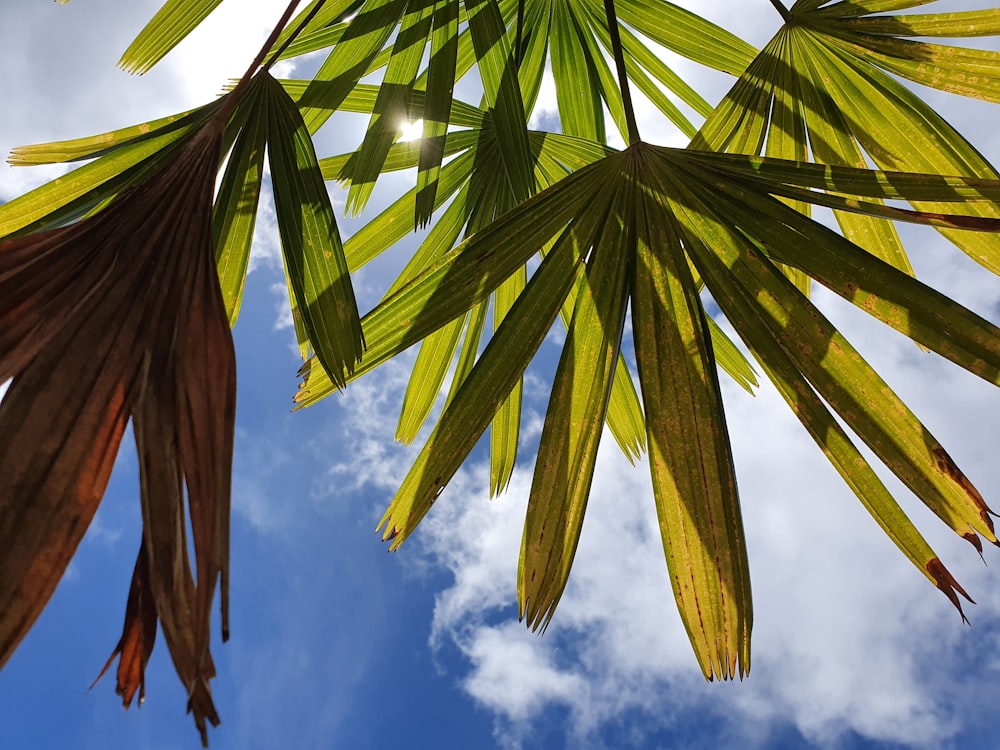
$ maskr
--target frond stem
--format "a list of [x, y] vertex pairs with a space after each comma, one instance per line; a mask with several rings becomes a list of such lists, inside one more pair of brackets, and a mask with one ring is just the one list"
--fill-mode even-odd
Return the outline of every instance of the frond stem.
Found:
[[[268, 69], [272, 66], [296, 38], [305, 26], [313, 19], [326, 3], [326, 0], [319, 0], [298, 25], [294, 32], [289, 35], [280, 48], [275, 51], [263, 66]], [[257, 65], [261, 64], [264, 54], [275, 41], [287, 22], [292, 10], [299, 0], [293, 0], [292, 4], [280, 21], [258, 56]]]
[[787, 23], [791, 20], [791, 16], [789, 10], [782, 4], [781, 0], [770, 0], [771, 3], [779, 13], [781, 15], [784, 22]]
[[260, 68], [269, 69], [301, 31], [325, 4], [326, 0], [319, 0], [299, 24], [297, 29], [288, 37], [279, 49], [275, 51], [265, 63], [265, 59], [273, 46], [288, 23], [295, 9], [299, 5], [299, 0], [291, 0], [286, 9], [243, 76], [228, 96], [216, 115], [221, 121], [225, 122], [238, 102], [242, 91]]
[[[248, 68], [237, 84], [225, 98], [214, 118], [216, 122], [226, 123], [247, 85], [263, 62], [266, 55], [290, 19], [293, 12], [298, 4], [299, 0], [291, 0], [290, 4], [283, 13], [280, 19]], [[325, 0], [320, 0], [314, 11], [324, 4]], [[268, 64], [272, 63], [278, 57], [275, 55]]]
[[613, 0], [604, 1], [611, 43], [617, 71], [628, 133], [628, 145], [632, 145], [641, 141], [638, 129], [631, 97], [623, 49], [620, 36], [617, 17]]

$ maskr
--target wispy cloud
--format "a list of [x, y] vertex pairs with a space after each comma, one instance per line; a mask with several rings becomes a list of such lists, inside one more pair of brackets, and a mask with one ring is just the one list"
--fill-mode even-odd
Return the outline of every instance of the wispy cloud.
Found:
[[342, 418], [339, 422], [340, 450], [329, 465], [327, 475], [330, 485], [343, 491], [378, 490], [383, 496], [391, 496], [402, 481], [415, 455], [415, 448], [404, 446], [393, 441], [402, 397], [411, 371], [415, 353], [409, 352], [379, 368], [377, 372], [350, 385], [343, 396], [333, 396], [341, 399]]

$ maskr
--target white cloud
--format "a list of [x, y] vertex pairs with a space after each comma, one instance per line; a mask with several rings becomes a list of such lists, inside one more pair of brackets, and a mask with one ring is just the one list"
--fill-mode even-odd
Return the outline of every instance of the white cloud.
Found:
[[[294, 320], [290, 302], [290, 293], [286, 282], [275, 282], [270, 286], [270, 290], [275, 299], [274, 303], [277, 316], [274, 326], [275, 330], [292, 329], [294, 325]], [[293, 341], [291, 341], [294, 351], [298, 352], [298, 345]]]
[[415, 353], [411, 352], [400, 356], [379, 368], [377, 373], [350, 384], [344, 395], [334, 395], [329, 398], [339, 398], [343, 416], [340, 422], [340, 430], [346, 450], [340, 452], [335, 462], [328, 468], [328, 480], [331, 491], [335, 488], [339, 491], [356, 491], [368, 487], [388, 494], [394, 492], [402, 481], [415, 455], [415, 449], [395, 442], [393, 438], [398, 420], [399, 406], [408, 381]]
[[517, 623], [507, 622], [500, 626], [479, 628], [469, 641], [465, 652], [476, 667], [464, 684], [465, 689], [479, 702], [496, 710], [500, 710], [512, 721], [526, 721], [536, 717], [547, 702], [571, 704], [587, 693], [588, 686], [586, 678], [572, 671], [558, 668], [554, 662], [554, 654], [538, 640], [524, 637]]
[[257, 0], [249, 13], [246, 4], [225, 1], [177, 47], [170, 57], [164, 59], [164, 64], [170, 67], [181, 84], [183, 93], [192, 101], [208, 101], [219, 94], [229, 79], [242, 76], [288, 5], [287, 0]]
[[542, 80], [535, 106], [530, 115], [528, 126], [533, 129], [547, 130], [558, 126], [558, 108], [556, 104], [556, 95], [555, 82], [549, 65], [547, 65]]
[[248, 267], [248, 273], [263, 267], [280, 271], [282, 267], [280, 244], [272, 192], [270, 188], [269, 169], [265, 159], [265, 177], [261, 189], [254, 228], [251, 254]]

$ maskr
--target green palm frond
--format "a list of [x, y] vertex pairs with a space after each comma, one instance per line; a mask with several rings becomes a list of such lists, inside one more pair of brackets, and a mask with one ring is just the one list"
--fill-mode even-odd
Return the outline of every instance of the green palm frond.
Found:
[[[791, 21], [752, 64], [691, 144], [769, 158], [658, 151], [639, 145], [620, 155], [546, 173], [537, 133], [530, 133], [535, 183], [544, 193], [524, 203], [506, 203], [501, 192], [474, 189], [478, 167], [503, 168], [484, 157], [486, 141], [466, 130], [447, 132], [440, 150], [458, 156], [441, 169], [442, 185], [449, 171], [457, 177], [436, 205], [455, 195], [440, 219], [450, 235], [435, 234], [435, 252], [422, 246], [379, 306], [362, 321], [371, 348], [356, 372], [357, 377], [425, 337], [396, 437], [412, 440], [434, 402], [464, 329], [481, 324], [482, 304], [536, 251], [546, 259], [518, 297], [509, 302], [510, 329], [502, 319], [471, 372], [468, 348], [439, 422], [381, 524], [396, 549], [413, 529], [488, 426], [501, 414], [555, 314], [554, 302], [537, 298], [558, 288], [568, 335], [543, 430], [526, 523], [519, 580], [522, 614], [533, 627], [548, 624], [568, 576], [584, 514], [602, 425], [607, 422], [626, 453], [648, 443], [665, 549], [679, 605], [706, 677], [742, 675], [749, 666], [749, 591], [739, 510], [715, 369], [754, 374], [700, 305], [703, 283], [827, 456], [904, 554], [958, 607], [962, 590], [913, 527], [836, 419], [835, 413], [951, 528], [971, 541], [996, 540], [984, 501], [931, 437], [891, 391], [880, 385], [880, 409], [860, 409], [859, 383], [882, 382], [828, 323], [817, 339], [789, 347], [787, 338], [809, 339], [803, 327], [789, 333], [773, 321], [815, 320], [820, 314], [802, 295], [816, 279], [924, 345], [995, 383], [996, 328], [895, 270], [911, 271], [890, 218], [931, 224], [967, 243], [991, 243], [998, 224], [991, 212], [997, 182], [953, 162], [951, 171], [907, 166], [906, 173], [872, 173], [838, 101], [813, 115], [817, 102], [830, 104], [819, 75], [806, 79], [795, 60], [799, 30]], [[604, 141], [603, 108], [626, 131], [619, 90], [591, 40], [602, 39], [600, 15], [586, 4], [528, 4], [517, 10], [552, 39], [534, 43], [526, 29], [519, 72], [524, 101], [533, 101], [547, 53], [551, 52], [561, 126], [592, 144]], [[643, 441], [623, 441], [615, 407], [617, 385], [632, 378], [619, 355], [624, 305], [631, 304], [644, 406], [627, 424], [645, 433]], [[429, 281], [446, 266], [476, 256], [476, 272], [500, 252], [500, 243], [524, 248], [516, 263], [506, 251], [505, 272], [483, 287], [486, 276]], [[356, 235], [367, 259], [403, 235], [389, 226], [407, 213], [412, 192]], [[296, 400], [308, 406], [332, 390], [332, 380], [311, 361]], [[810, 204], [835, 208], [847, 240], [807, 218]], [[420, 146], [396, 144], [391, 169], [412, 165]], [[841, 353], [833, 374], [814, 366], [811, 353], [829, 349]], [[514, 353], [513, 330], [529, 330], [525, 310], [541, 315], [522, 349]], [[524, 245], [518, 227], [544, 221], [557, 222]], [[445, 287], [478, 290], [458, 306]], [[349, 180], [350, 155], [327, 162]], [[802, 161], [821, 154], [836, 168], [811, 168]], [[777, 300], [778, 308], [742, 307], [740, 300]], [[494, 449], [492, 490], [502, 488], [503, 476]], [[600, 174], [601, 196], [578, 191]], [[671, 346], [663, 322], [678, 325], [687, 320]], [[633, 82], [638, 79], [621, 43], [617, 50]], [[884, 205], [885, 200], [910, 200], [915, 211]], [[928, 179], [921, 171], [974, 177]], [[668, 269], [663, 245], [678, 248]], [[963, 202], [962, 217], [948, 213], [954, 201]], [[450, 251], [463, 226], [469, 239]], [[667, 390], [672, 410], [655, 405]], [[417, 310], [440, 320], [416, 323]], [[570, 214], [554, 213], [556, 196]], [[632, 4], [633, 20], [646, 18]]]
[[[355, 377], [447, 326], [483, 302], [535, 253], [547, 248], [544, 260], [449, 403], [382, 521], [383, 534], [397, 548], [412, 532], [486, 429], [530, 362], [561, 305], [578, 289], [542, 436], [526, 522], [519, 581], [522, 615], [536, 628], [549, 622], [567, 580], [585, 511], [601, 430], [608, 416], [626, 304], [630, 300], [652, 473], [668, 564], [681, 610], [706, 677], [743, 675], [749, 664], [749, 590], [738, 503], [715, 371], [717, 358], [691, 264], [742, 338], [853, 489], [904, 552], [957, 606], [960, 590], [833, 418], [835, 413], [951, 528], [972, 541], [996, 539], [984, 501], [919, 421], [776, 265], [780, 261], [823, 283], [922, 344], [994, 383], [1000, 380], [1000, 330], [778, 200], [794, 188], [801, 199], [822, 202], [817, 185], [851, 197], [860, 212], [875, 198], [989, 202], [1000, 196], [1000, 182], [872, 173], [847, 167], [836, 170], [777, 160], [659, 148], [640, 144], [578, 170], [502, 216], [430, 264], [389, 295], [362, 322], [369, 348]], [[998, 231], [1000, 222], [972, 216], [910, 214], [908, 220]], [[309, 401], [312, 373], [299, 397]]]
[[[452, 201], [388, 293], [407, 283], [424, 265], [451, 249], [461, 236], [482, 229], [515, 204], [511, 191], [494, 176], [503, 171], [502, 150], [484, 110], [452, 99], [449, 125], [462, 127], [445, 135], [442, 153], [454, 158], [441, 168], [434, 207]], [[414, 439], [431, 412], [456, 356], [470, 364], [476, 359], [482, 336], [483, 315], [492, 307], [494, 326], [498, 325], [515, 294], [516, 277], [470, 319], [458, 319], [429, 339], [423, 346], [413, 370], [401, 414], [396, 438], [408, 442]], [[423, 195], [423, 187], [416, 185], [351, 237], [344, 247], [349, 266], [354, 271], [403, 238], [413, 226], [407, 222]], [[535, 184], [544, 187], [555, 184], [574, 169], [608, 154], [608, 148], [581, 139], [550, 133], [528, 132]], [[632, 381], [623, 375], [614, 389], [611, 429], [628, 457], [637, 457], [644, 447], [641, 411]], [[496, 491], [509, 481], [517, 443], [519, 415], [518, 396], [514, 395], [494, 424], [493, 485]], [[307, 407], [333, 392], [335, 386], [323, 369], [311, 365], [297, 401]], [[423, 151], [420, 143], [395, 143], [388, 150], [383, 171], [417, 167]], [[327, 177], [354, 184], [356, 153], [323, 159], [320, 163]], [[373, 91], [358, 87], [347, 102], [352, 111], [372, 111]], [[423, 115], [425, 97], [418, 91], [408, 103], [412, 118]], [[737, 371], [746, 373], [738, 354], [725, 361]], [[295, 97], [303, 90], [302, 86], [290, 81], [284, 85]], [[460, 367], [453, 377], [454, 386], [460, 385], [466, 367]], [[571, 306], [563, 312], [567, 323]]]

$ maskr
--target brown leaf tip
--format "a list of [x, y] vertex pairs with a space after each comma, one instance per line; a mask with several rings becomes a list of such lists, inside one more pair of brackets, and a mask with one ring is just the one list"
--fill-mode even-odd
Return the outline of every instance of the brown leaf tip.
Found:
[[985, 564], [985, 559], [983, 556], [983, 546], [980, 537], [973, 530], [965, 533], [961, 534], [962, 538], [969, 542], [977, 551]]
[[936, 557], [927, 562], [925, 568], [935, 582], [936, 586], [946, 595], [959, 612], [964, 624], [970, 624], [962, 608], [958, 593], [970, 603], [975, 604], [973, 600], [938, 558]]
[[145, 669], [151, 655], [157, 632], [157, 616], [153, 599], [148, 562], [145, 546], [141, 544], [131, 582], [122, 634], [114, 650], [101, 671], [89, 689], [93, 688], [109, 669], [116, 658], [120, 655], [115, 692], [121, 698], [124, 709], [129, 709], [138, 690], [138, 705], [145, 701]]

